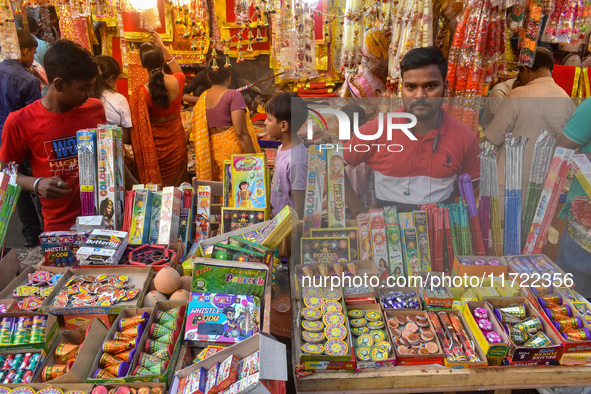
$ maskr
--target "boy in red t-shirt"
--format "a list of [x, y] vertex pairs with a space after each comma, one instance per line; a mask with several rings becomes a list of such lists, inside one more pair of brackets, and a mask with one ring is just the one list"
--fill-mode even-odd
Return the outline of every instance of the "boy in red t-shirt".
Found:
[[79, 129], [94, 128], [99, 124], [106, 123], [104, 108], [100, 100], [90, 98], [94, 80], [99, 72], [98, 66], [90, 52], [78, 44], [68, 40], [59, 40], [49, 47], [44, 57], [46, 73], [50, 86], [47, 95], [18, 111], [11, 113], [5, 122], [0, 150], [0, 163], [3, 167], [9, 162], [14, 161], [20, 163], [24, 158], [29, 157], [33, 176], [18, 175], [17, 182], [25, 190], [32, 191], [38, 195], [42, 204], [45, 231], [67, 230], [74, 224], [80, 212], [80, 196], [76, 134]]

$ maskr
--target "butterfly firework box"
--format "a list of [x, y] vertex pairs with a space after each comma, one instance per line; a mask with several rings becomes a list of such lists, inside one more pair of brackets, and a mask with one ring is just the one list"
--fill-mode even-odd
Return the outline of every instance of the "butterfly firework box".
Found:
[[77, 251], [77, 257], [81, 266], [84, 265], [114, 265], [118, 263], [128, 243], [128, 232], [108, 230], [93, 230], [90, 236], [82, 247]]
[[233, 207], [250, 209], [257, 208], [265, 209], [265, 213], [269, 210], [268, 197], [269, 193], [268, 186], [268, 173], [264, 154], [251, 154], [249, 155], [233, 155], [231, 171], [232, 177], [232, 189]]

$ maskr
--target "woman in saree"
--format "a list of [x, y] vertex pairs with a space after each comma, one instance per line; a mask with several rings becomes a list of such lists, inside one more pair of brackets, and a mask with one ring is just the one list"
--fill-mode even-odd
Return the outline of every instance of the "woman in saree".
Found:
[[[149, 79], [146, 84], [137, 88], [132, 95], [131, 110], [133, 127], [131, 131], [131, 142], [133, 147], [137, 168], [140, 183], [147, 183], [160, 184], [164, 186], [177, 186], [188, 180], [187, 169], [187, 152], [185, 132], [180, 116], [183, 87], [185, 83], [185, 77], [175, 59], [169, 52], [156, 32], [150, 32], [154, 42], [148, 42], [140, 45], [140, 56], [141, 64], [149, 72]], [[164, 72], [164, 64], [168, 65], [173, 74], [169, 75]]]
[[207, 75], [213, 86], [201, 95], [193, 110], [192, 131], [196, 155], [196, 177], [201, 180], [207, 180], [222, 181], [224, 160], [230, 160], [233, 154], [256, 153], [261, 152], [245, 102], [241, 94], [235, 90], [228, 89], [231, 81], [229, 68], [218, 67], [217, 64], [223, 65], [225, 61], [221, 59], [212, 59], [207, 69]]

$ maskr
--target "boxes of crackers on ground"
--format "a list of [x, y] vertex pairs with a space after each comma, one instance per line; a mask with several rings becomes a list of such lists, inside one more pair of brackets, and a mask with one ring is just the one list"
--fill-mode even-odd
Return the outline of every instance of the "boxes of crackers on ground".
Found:
[[0, 299], [14, 299], [16, 302], [14, 309], [18, 310], [35, 311], [39, 310], [43, 302], [55, 288], [68, 270], [67, 268], [47, 267], [43, 267], [40, 269], [33, 267], [28, 267], [17, 277], [8, 284], [0, 293]]
[[[350, 328], [349, 332], [355, 355], [356, 361], [356, 370], [372, 368], [392, 366], [396, 365], [396, 358], [390, 335], [387, 332], [382, 311], [378, 303], [372, 304], [364, 304], [352, 306], [348, 306], [347, 314]], [[330, 325], [325, 328], [325, 335], [333, 337], [341, 332], [337, 330], [335, 334], [331, 333], [331, 327]]]
[[80, 234], [75, 230], [70, 231], [56, 231], [44, 232], [39, 235], [39, 239], [44, 256], [43, 266], [70, 267], [77, 266], [78, 264], [76, 253], [80, 246], [79, 239], [84, 237], [87, 234], [84, 232]]
[[11, 313], [0, 314], [0, 351], [24, 349], [41, 349], [47, 352], [52, 346], [59, 334], [59, 326], [56, 316], [32, 312], [9, 312]]
[[492, 306], [495, 317], [502, 325], [509, 340], [510, 348], [507, 356], [511, 358], [511, 366], [526, 363], [530, 364], [534, 362], [541, 365], [554, 361], [558, 361], [562, 355], [563, 347], [561, 339], [550, 324], [533, 305], [530, 301], [522, 297], [508, 297], [506, 298], [491, 298], [486, 300]]
[[411, 309], [415, 309], [422, 310], [422, 301], [420, 295], [420, 288], [414, 287], [384, 287], [380, 289], [380, 304], [383, 310], [392, 309], [400, 310]]
[[435, 330], [435, 332], [442, 346], [444, 357], [444, 365], [448, 367], [459, 369], [478, 367], [485, 367], [489, 364], [485, 355], [470, 331], [466, 322], [460, 311], [456, 310], [451, 311], [429, 311], [428, 316]]
[[450, 277], [444, 273], [434, 272], [421, 272], [420, 275], [422, 278], [423, 285], [422, 290], [422, 297], [425, 303], [426, 309], [450, 309], [453, 304], [453, 295], [448, 286]]
[[555, 284], [558, 280], [562, 281], [563, 285], [569, 287], [574, 287], [574, 283], [572, 274], [567, 274], [550, 259], [545, 255], [538, 254], [534, 255], [504, 256], [505, 260], [508, 266], [508, 280], [513, 281], [514, 276], [517, 283], [529, 283], [533, 285], [542, 284], [545, 280], [550, 281]]
[[[59, 385], [48, 383], [27, 383], [25, 388], [23, 384], [2, 384], [0, 388], [0, 393], [7, 394], [12, 389], [20, 389], [17, 391], [11, 391], [23, 394], [91, 394], [93, 385], [91, 384], [80, 383], [74, 384], [59, 384]], [[7, 387], [8, 391], [2, 389]]]
[[187, 311], [187, 301], [161, 301], [156, 304], [138, 346], [127, 377], [128, 382], [140, 381], [145, 382], [168, 382], [172, 378], [183, 341], [181, 340]]
[[[333, 362], [348, 362], [352, 357], [352, 347], [347, 316], [347, 310], [344, 304], [343, 295], [341, 288], [322, 288], [304, 287], [302, 292], [303, 298], [299, 301], [298, 318], [298, 333], [294, 336], [299, 354], [299, 362], [318, 361]], [[348, 367], [349, 364], [342, 364]]]
[[495, 276], [500, 276], [507, 273], [508, 269], [507, 263], [505, 262], [503, 257], [479, 256], [455, 255], [453, 263], [453, 273], [458, 276], [464, 276], [465, 273], [468, 276], [479, 276], [479, 277], [492, 275]]
[[287, 379], [287, 358], [285, 345], [277, 341], [268, 334], [258, 334], [254, 336], [214, 354], [184, 369], [177, 373], [171, 383], [169, 393], [174, 394], [187, 394], [229, 391], [233, 393], [239, 393], [243, 392], [258, 393], [285, 392], [285, 383]]
[[29, 384], [39, 372], [45, 357], [45, 352], [39, 349], [25, 351], [21, 350], [15, 350], [3, 352], [0, 352], [0, 381], [1, 385], [18, 384], [20, 388], [25, 383]]
[[90, 314], [102, 313], [107, 314], [117, 314], [126, 308], [135, 308], [141, 305], [152, 275], [152, 267], [110, 267], [107, 274], [104, 269], [91, 268], [76, 270], [70, 270], [66, 272], [62, 281], [56, 286], [40, 307], [55, 315]]
[[139, 351], [138, 346], [145, 331], [152, 312], [154, 308], [125, 308], [116, 318], [104, 339], [100, 350], [96, 352], [92, 366], [89, 372], [87, 382], [100, 383], [113, 382], [124, 383], [134, 358]]
[[65, 383], [85, 383], [96, 354], [100, 349], [108, 330], [100, 319], [94, 319], [92, 324], [81, 327], [74, 331], [66, 331], [61, 333], [48, 353], [41, 367], [41, 373], [35, 377], [34, 383], [49, 382], [56, 384]]
[[589, 309], [587, 303], [575, 302], [569, 301], [569, 294], [571, 300], [576, 299], [569, 288], [553, 288], [551, 293], [543, 295], [541, 291], [531, 291], [538, 294], [536, 300], [541, 310], [541, 314], [550, 322], [554, 330], [562, 340], [564, 353], [577, 352], [586, 352], [591, 351], [591, 328], [585, 318], [580, 312], [588, 313]]
[[423, 311], [393, 310], [385, 310], [384, 313], [385, 322], [396, 352], [397, 363], [403, 365], [443, 364], [443, 354], [440, 342], [429, 319], [427, 312]]
[[486, 301], [469, 301], [465, 303], [462, 312], [464, 318], [471, 332], [489, 361], [489, 365], [500, 365], [502, 359], [506, 357], [509, 351], [510, 346], [508, 337], [500, 323], [496, 319], [491, 306]]
[[122, 383], [103, 384], [95, 385], [92, 389], [91, 394], [164, 394], [166, 391], [166, 383], [149, 382], [137, 382], [133, 383], [128, 383], [120, 384]]
[[188, 308], [184, 335], [184, 339], [195, 344], [204, 343], [225, 343], [230, 344], [242, 341], [260, 332], [261, 308], [260, 300], [257, 296], [214, 293], [192, 293]]
[[366, 274], [368, 278], [375, 276], [377, 279], [377, 267], [373, 261], [352, 260], [345, 262], [322, 263], [300, 264], [296, 265], [295, 269], [296, 275], [296, 299], [300, 298], [302, 287], [322, 287], [341, 284], [344, 287], [346, 302], [359, 303], [363, 301], [373, 303], [375, 299], [375, 289], [369, 284], [369, 279], [364, 283], [363, 278]]

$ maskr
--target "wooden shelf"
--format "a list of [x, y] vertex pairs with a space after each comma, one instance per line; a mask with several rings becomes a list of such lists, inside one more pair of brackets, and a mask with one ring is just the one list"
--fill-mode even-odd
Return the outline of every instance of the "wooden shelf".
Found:
[[296, 387], [299, 392], [341, 392], [345, 391], [359, 393], [407, 393], [465, 391], [478, 390], [493, 390], [500, 393], [508, 392], [512, 389], [536, 388], [566, 386], [591, 386], [591, 367], [585, 366], [572, 367], [563, 366], [517, 367], [516, 366], [461, 369], [455, 369], [434, 365], [423, 366], [401, 366], [356, 372], [336, 371], [318, 371], [311, 375], [296, 380]]

